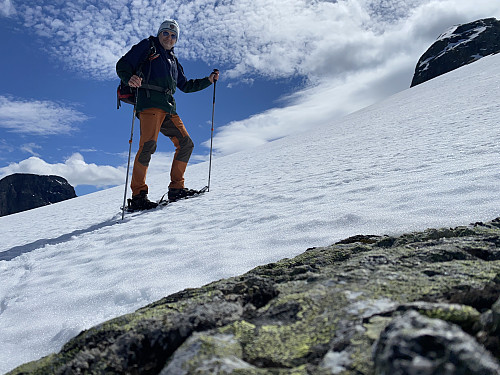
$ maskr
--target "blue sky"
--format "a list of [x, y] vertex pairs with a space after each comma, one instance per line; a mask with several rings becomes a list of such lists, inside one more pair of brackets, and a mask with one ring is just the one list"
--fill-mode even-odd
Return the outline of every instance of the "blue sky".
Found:
[[[115, 93], [118, 82], [114, 69], [117, 60], [133, 45], [156, 31], [163, 19], [176, 18], [182, 31], [175, 50], [188, 78], [202, 78], [218, 67], [222, 73], [216, 92], [214, 153], [215, 157], [254, 147], [291, 134], [304, 132], [368, 105], [409, 87], [417, 60], [439, 35], [454, 25], [488, 17], [500, 18], [500, 5], [490, 0], [467, 2], [456, 0], [373, 1], [369, 0], [324, 1], [314, 0], [250, 0], [230, 1], [200, 0], [187, 1], [123, 0], [78, 1], [44, 0], [33, 1], [0, 0], [0, 69], [3, 74], [0, 89], [0, 178], [15, 172], [62, 175], [75, 187], [78, 195], [124, 183], [133, 107], [125, 105], [117, 111]], [[200, 162], [208, 158], [213, 86], [201, 92], [189, 94], [176, 92], [178, 111], [195, 143], [195, 149], [191, 162]], [[150, 167], [149, 174], [169, 171], [173, 148], [168, 138], [161, 137]], [[136, 120], [132, 157], [137, 149], [140, 123]], [[188, 173], [185, 184], [190, 187]]]

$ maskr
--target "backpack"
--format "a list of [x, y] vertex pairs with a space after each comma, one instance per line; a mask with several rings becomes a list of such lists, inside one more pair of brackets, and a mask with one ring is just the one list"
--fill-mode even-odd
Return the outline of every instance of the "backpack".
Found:
[[[136, 99], [137, 89], [131, 87], [124, 83], [120, 80], [117, 90], [117, 109], [121, 108], [121, 102], [134, 105], [136, 104]], [[157, 53], [153, 38], [155, 38], [151, 35], [148, 39], [150, 43], [150, 49], [145, 57], [138, 66], [136, 73], [141, 74], [142, 67], [147, 60], [151, 61], [160, 55]]]

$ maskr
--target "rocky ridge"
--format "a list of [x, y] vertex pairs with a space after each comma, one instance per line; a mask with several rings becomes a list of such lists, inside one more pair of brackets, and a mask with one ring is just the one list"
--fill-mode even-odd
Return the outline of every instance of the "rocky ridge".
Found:
[[103, 323], [81, 333], [64, 345], [60, 352], [19, 367], [10, 374], [222, 374], [258, 375], [263, 374], [314, 374], [369, 375], [437, 374], [500, 375], [500, 217], [490, 222], [452, 228], [431, 229], [399, 236], [356, 236], [327, 247], [309, 249], [297, 257], [258, 267], [240, 276], [214, 282], [200, 288], [183, 290], [129, 314]]
[[45, 176], [31, 174], [17, 173], [5, 177], [0, 180], [0, 216], [3, 216], [55, 203], [72, 198], [77, 197], [74, 188], [63, 177], [51, 175]]
[[421, 56], [417, 64], [411, 85], [412, 87], [475, 61], [483, 57], [500, 52], [500, 22], [494, 18], [488, 18], [462, 25], [455, 26], [439, 36], [435, 43]]

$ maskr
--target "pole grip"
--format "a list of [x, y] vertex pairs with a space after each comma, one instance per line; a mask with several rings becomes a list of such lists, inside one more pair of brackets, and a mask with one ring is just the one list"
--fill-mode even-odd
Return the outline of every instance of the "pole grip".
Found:
[[[215, 91], [217, 80], [217, 78], [216, 80], [214, 76], [214, 85], [213, 100], [213, 104], [215, 104]], [[218, 73], [219, 71], [218, 69], [214, 68], [212, 73]]]

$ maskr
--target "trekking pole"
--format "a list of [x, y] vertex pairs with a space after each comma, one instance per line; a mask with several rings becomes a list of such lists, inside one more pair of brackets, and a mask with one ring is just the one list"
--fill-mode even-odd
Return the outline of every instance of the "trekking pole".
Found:
[[[211, 171], [212, 157], [213, 141], [214, 123], [214, 119], [215, 101], [216, 85], [217, 81], [214, 77], [214, 84], [213, 99], [212, 116], [211, 137], [210, 148], [209, 169], [208, 179], [207, 190], [209, 193], [210, 185]], [[218, 69], [214, 69], [212, 73], [218, 73], [219, 71]]]
[[124, 218], [125, 210], [125, 206], [127, 193], [127, 189], [129, 173], [130, 163], [131, 151], [133, 139], [134, 125], [134, 123], [136, 115], [136, 110], [138, 94], [138, 90], [136, 88], [136, 96], [134, 105], [133, 110], [133, 116], [132, 120], [131, 133], [129, 141], [129, 144], [128, 159], [126, 176], [125, 187], [122, 210], [122, 221]]

